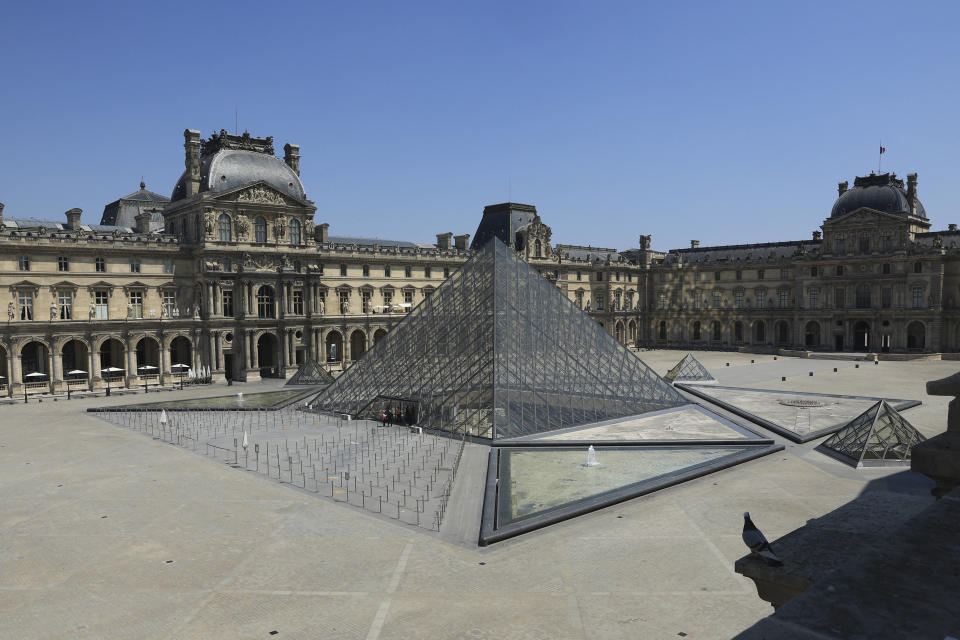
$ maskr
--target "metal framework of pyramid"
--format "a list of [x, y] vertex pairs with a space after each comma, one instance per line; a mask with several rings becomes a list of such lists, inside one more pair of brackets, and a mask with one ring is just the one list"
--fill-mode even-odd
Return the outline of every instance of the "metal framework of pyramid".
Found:
[[885, 400], [881, 400], [824, 441], [818, 448], [855, 466], [870, 466], [903, 463], [909, 463], [911, 448], [926, 439], [892, 407]]
[[330, 386], [319, 394], [311, 406], [375, 420], [385, 409], [398, 410], [423, 427], [491, 439], [515, 437], [689, 404], [686, 399], [504, 244], [495, 238], [477, 253]]
[[331, 374], [312, 358], [307, 358], [297, 371], [287, 382], [285, 386], [310, 385], [324, 385], [332, 383], [335, 379]]
[[718, 382], [702, 364], [693, 355], [689, 353], [680, 361], [666, 374], [665, 379], [669, 382], [676, 382], [698, 384], [716, 384]]

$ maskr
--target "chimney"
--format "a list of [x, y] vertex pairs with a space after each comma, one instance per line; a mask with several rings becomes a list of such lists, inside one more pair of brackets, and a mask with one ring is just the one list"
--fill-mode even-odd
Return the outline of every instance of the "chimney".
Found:
[[80, 227], [81, 221], [82, 210], [78, 208], [74, 208], [65, 212], [66, 217], [67, 221], [67, 226], [71, 229], [75, 230]]
[[135, 231], [139, 233], [148, 233], [150, 230], [150, 223], [152, 216], [149, 211], [142, 211], [135, 216]]
[[329, 223], [321, 223], [315, 227], [315, 241], [320, 244], [324, 244], [328, 242], [328, 237]]
[[[957, 231], [957, 224], [953, 223], [949, 223], [951, 224], [948, 224], [948, 231], [952, 231], [953, 232]], [[2, 205], [0, 205], [0, 212], [2, 212]]]
[[299, 165], [300, 159], [299, 145], [288, 143], [284, 145], [284, 161], [299, 177], [300, 173]]
[[184, 132], [184, 138], [186, 177], [186, 197], [190, 197], [199, 193], [200, 179], [200, 131], [187, 129]]
[[639, 248], [642, 250], [648, 250], [651, 248], [652, 236], [650, 235], [639, 235]]
[[909, 211], [910, 213], [915, 215], [916, 211], [917, 183], [917, 173], [907, 174], [907, 196]]
[[441, 250], [449, 250], [451, 247], [451, 241], [453, 234], [449, 232], [445, 233], [437, 234], [437, 247]]
[[842, 196], [848, 189], [848, 183], [847, 181], [843, 181], [838, 183], [838, 196]]
[[691, 240], [690, 243], [690, 248], [694, 249], [699, 248], [700, 244], [700, 240]]
[[812, 239], [816, 241], [822, 240], [821, 239], [822, 235], [821, 231], [817, 230], [816, 230], [812, 232]]
[[455, 247], [457, 250], [464, 251], [467, 249], [469, 241], [470, 234], [462, 234], [454, 236]]

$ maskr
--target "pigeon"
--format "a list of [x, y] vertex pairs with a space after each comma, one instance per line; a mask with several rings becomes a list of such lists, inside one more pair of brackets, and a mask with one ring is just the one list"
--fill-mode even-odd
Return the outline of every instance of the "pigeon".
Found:
[[750, 549], [753, 555], [763, 558], [769, 566], [782, 566], [783, 562], [777, 557], [763, 533], [755, 526], [750, 517], [749, 512], [744, 512], [744, 525], [742, 534], [742, 538], [744, 542]]

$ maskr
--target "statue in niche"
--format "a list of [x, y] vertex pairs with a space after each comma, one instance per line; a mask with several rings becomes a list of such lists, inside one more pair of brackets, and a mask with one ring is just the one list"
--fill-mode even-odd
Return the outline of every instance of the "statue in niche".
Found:
[[238, 239], [239, 240], [245, 239], [247, 235], [249, 228], [249, 223], [246, 217], [242, 215], [238, 215], [235, 219], [235, 227]]
[[280, 239], [284, 238], [286, 229], [287, 221], [286, 216], [281, 215], [276, 218], [274, 225], [274, 233], [276, 238]]
[[89, 319], [94, 319], [96, 315], [96, 307], [95, 305], [92, 301], [89, 306], [88, 313]]
[[56, 303], [52, 302], [50, 306], [50, 320], [56, 320], [58, 316], [58, 308]]
[[204, 215], [204, 228], [206, 235], [212, 235], [214, 228], [214, 214], [211, 212], [206, 212]]
[[14, 303], [9, 301], [8, 306], [8, 321], [12, 321], [14, 319], [15, 315], [15, 310]]
[[348, 301], [344, 300], [340, 302], [340, 310], [342, 315], [346, 315], [348, 312]]
[[319, 314], [324, 316], [325, 312], [325, 303], [323, 299], [321, 298], [318, 303]]

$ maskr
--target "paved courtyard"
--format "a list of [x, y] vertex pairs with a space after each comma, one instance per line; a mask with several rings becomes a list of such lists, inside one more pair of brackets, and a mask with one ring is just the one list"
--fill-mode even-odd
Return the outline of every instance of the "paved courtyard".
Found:
[[[0, 406], [0, 636], [15, 638], [698, 638], [730, 638], [773, 610], [757, 597], [753, 584], [733, 572], [733, 562], [746, 551], [739, 537], [745, 509], [772, 540], [854, 499], [868, 483], [925, 500], [930, 483], [901, 469], [853, 469], [813, 450], [820, 439], [799, 445], [769, 434], [787, 447], [784, 451], [482, 549], [450, 531], [433, 532], [329, 500], [103, 421], [85, 408], [144, 401], [143, 395]], [[903, 413], [927, 437], [945, 430], [947, 398], [926, 396], [924, 382], [957, 372], [960, 363], [939, 361], [863, 363], [790, 359], [718, 352], [694, 352], [722, 385], [918, 399], [924, 403]], [[163, 400], [274, 389], [277, 381], [231, 387], [220, 386], [162, 394]], [[667, 372], [686, 352], [642, 352], [640, 356], [660, 374]], [[457, 480], [477, 476], [468, 464]], [[743, 419], [720, 413], [739, 425]]]

